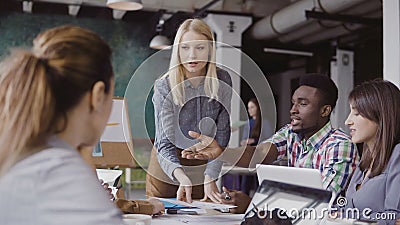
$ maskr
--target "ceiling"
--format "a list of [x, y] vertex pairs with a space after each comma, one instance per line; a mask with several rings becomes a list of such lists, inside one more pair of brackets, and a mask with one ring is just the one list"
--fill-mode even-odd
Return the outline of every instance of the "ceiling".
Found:
[[[243, 13], [250, 14], [257, 17], [262, 17], [268, 15], [284, 6], [296, 1], [294, 0], [220, 0], [208, 8], [208, 10], [231, 13]], [[143, 4], [143, 10], [152, 11], [157, 11], [161, 9], [171, 12], [177, 12], [179, 11], [192, 13], [199, 9], [214, 1], [212, 0], [142, 0]], [[31, 0], [34, 2], [45, 2], [69, 4], [74, 5], [106, 7], [106, 0]]]
[[[309, 46], [315, 43], [333, 40], [341, 38], [341, 42], [347, 42], [351, 43], [358, 40], [363, 34], [358, 31], [362, 30], [375, 29], [381, 27], [382, 15], [382, 0], [261, 0], [142, 0], [143, 4], [143, 11], [157, 12], [161, 10], [171, 14], [180, 13], [186, 13], [193, 15], [201, 16], [200, 12], [209, 11], [220, 13], [233, 14], [240, 14], [252, 16], [254, 23], [250, 29], [251, 36], [256, 40], [269, 41], [274, 41], [278, 43], [302, 46]], [[90, 6], [106, 8], [106, 0], [13, 0], [26, 3], [29, 2], [52, 3], [65, 4], [69, 5], [69, 14], [76, 15], [79, 11], [80, 6]], [[122, 19], [126, 12], [118, 12], [114, 10], [113, 13], [114, 19]], [[320, 14], [306, 18], [305, 11], [313, 11]]]
[[[324, 42], [349, 46], [356, 44], [367, 36], [380, 35], [382, 28], [382, 0], [259, 0], [143, 0], [143, 12], [165, 12], [172, 15], [177, 15], [183, 13], [187, 16], [195, 15], [204, 17], [207, 12], [252, 16], [253, 20], [251, 27], [245, 32], [245, 36], [259, 43], [264, 47], [278, 47], [309, 50], [314, 46]], [[21, 2], [21, 9], [27, 3], [33, 4], [47, 4], [68, 5], [68, 13], [74, 16], [78, 15], [82, 8], [87, 7], [105, 9], [107, 0], [6, 0], [14, 2]], [[113, 19], [122, 19], [138, 11], [129, 12], [113, 10]], [[172, 34], [176, 29], [174, 20], [166, 22], [165, 32], [168, 36], [168, 27]], [[306, 17], [307, 12], [317, 14]]]
[[[358, 51], [363, 55], [370, 55], [379, 56], [382, 48], [382, 0], [142, 0], [144, 7], [141, 11], [119, 12], [107, 8], [105, 0], [0, 0], [0, 11], [8, 9], [1, 5], [5, 2], [12, 2], [13, 10], [23, 11], [23, 5], [30, 2], [33, 7], [32, 13], [43, 13], [43, 8], [52, 12], [70, 14], [71, 16], [129, 20], [135, 20], [144, 14], [154, 14], [154, 28], [149, 29], [149, 33], [156, 35], [155, 27], [162, 11], [172, 15], [165, 23], [163, 33], [172, 40], [178, 25], [186, 18], [196, 16], [205, 16], [208, 12], [252, 16], [253, 24], [243, 34], [243, 41], [242, 50], [247, 53], [266, 71], [272, 73], [290, 68], [310, 67], [309, 71], [322, 71], [330, 66], [330, 58], [335, 55], [336, 48]], [[314, 52], [313, 57], [306, 57], [293, 54], [279, 54], [265, 51], [264, 48], [274, 48], [288, 50]], [[306, 17], [307, 10], [318, 14]], [[50, 4], [55, 7], [48, 7]]]

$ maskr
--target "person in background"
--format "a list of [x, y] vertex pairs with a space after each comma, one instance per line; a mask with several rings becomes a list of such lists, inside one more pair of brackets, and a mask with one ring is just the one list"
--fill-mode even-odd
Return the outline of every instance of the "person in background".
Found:
[[206, 23], [199, 19], [187, 19], [180, 26], [175, 37], [170, 64], [169, 71], [155, 82], [153, 99], [156, 131], [154, 147], [150, 161], [146, 181], [146, 192], [147, 196], [166, 197], [177, 197], [177, 199], [192, 202], [192, 198], [201, 199], [210, 199], [215, 202], [219, 202], [219, 191], [215, 182], [221, 172], [222, 162], [215, 160], [211, 162], [187, 160], [180, 158], [181, 150], [198, 142], [187, 135], [189, 130], [201, 131], [209, 136], [213, 137], [223, 146], [227, 146], [230, 138], [230, 105], [232, 93], [232, 82], [229, 74], [224, 70], [217, 68], [215, 62], [215, 43], [212, 31]]
[[[244, 167], [254, 167], [257, 163], [268, 164], [287, 156], [288, 160], [288, 166], [319, 169], [321, 173], [323, 186], [328, 190], [338, 193], [345, 187], [355, 167], [358, 160], [358, 155], [356, 147], [342, 130], [332, 128], [330, 121], [330, 115], [336, 104], [338, 96], [338, 91], [336, 86], [332, 80], [327, 76], [319, 74], [308, 74], [300, 78], [299, 86], [295, 91], [292, 97], [292, 107], [290, 111], [291, 122], [282, 128], [266, 141], [256, 146], [248, 146], [244, 149], [234, 149], [221, 147], [218, 142], [205, 135], [194, 132], [189, 133], [192, 137], [200, 139], [201, 142], [187, 149], [182, 152], [182, 157], [190, 159], [215, 159], [219, 156], [220, 161], [224, 161]], [[243, 213], [250, 201], [250, 197], [242, 192], [230, 190], [224, 188], [224, 193], [220, 195], [221, 202], [228, 204], [233, 204], [239, 206], [232, 211], [238, 213]], [[227, 195], [231, 197], [226, 199]]]
[[114, 86], [114, 79], [111, 61], [111, 49], [99, 36], [88, 30], [73, 26], [61, 26], [43, 32], [34, 39], [32, 51], [15, 51], [0, 64], [0, 131], [0, 225], [15, 224], [83, 224], [87, 225], [108, 224], [122, 224], [121, 212], [110, 200], [108, 194], [100, 184], [93, 170], [83, 159], [78, 150], [87, 146], [95, 146], [105, 127], [111, 111]]
[[396, 219], [400, 219], [400, 198], [399, 194], [400, 182], [400, 89], [388, 81], [378, 80], [374, 80], [362, 84], [353, 89], [349, 96], [349, 102], [351, 111], [345, 123], [350, 129], [351, 140], [355, 143], [363, 143], [363, 153], [360, 161], [351, 179], [346, 192], [347, 203], [346, 208], [357, 209], [361, 212], [368, 210], [369, 214], [360, 213], [361, 218], [355, 218], [358, 219], [371, 220], [376, 221], [380, 224], [395, 224]]
[[249, 119], [248, 121], [249, 125], [249, 129], [244, 129], [243, 132], [242, 137], [241, 146], [247, 146], [245, 145], [256, 146], [261, 140], [261, 142], [265, 140], [273, 134], [270, 124], [268, 120], [263, 120], [261, 116], [261, 113], [260, 106], [257, 99], [255, 98], [251, 98], [248, 102], [248, 109]]
[[[248, 102], [248, 113], [250, 117], [248, 121], [249, 125], [249, 129], [247, 129], [247, 125], [243, 131], [241, 146], [247, 146], [245, 145], [256, 146], [260, 142], [264, 141], [273, 134], [269, 121], [262, 118], [261, 113], [260, 106], [256, 98], [251, 98]], [[258, 181], [256, 175], [240, 175], [240, 190], [249, 195], [250, 195], [251, 190], [255, 190], [258, 186]]]

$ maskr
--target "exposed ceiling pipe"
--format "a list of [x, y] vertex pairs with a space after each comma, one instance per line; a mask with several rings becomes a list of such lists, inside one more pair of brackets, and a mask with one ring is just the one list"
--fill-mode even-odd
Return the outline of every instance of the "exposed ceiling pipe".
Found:
[[[323, 30], [329, 28], [333, 28], [342, 25], [342, 22], [327, 21], [321, 20], [314, 20], [309, 24], [287, 34], [279, 37], [278, 40], [283, 43], [291, 42], [302, 38], [312, 33]], [[382, 3], [378, 0], [372, 1], [370, 0], [354, 6], [349, 9], [342, 12], [340, 14], [348, 15], [363, 16], [371, 13], [377, 10], [382, 8]]]
[[281, 49], [273, 48], [263, 48], [264, 52], [269, 53], [285, 54], [292, 55], [306, 56], [309, 57], [313, 56], [313, 52], [300, 51], [294, 50]]
[[359, 4], [355, 5], [348, 9], [341, 12], [340, 14], [355, 15], [359, 15], [364, 14], [367, 12], [371, 12], [377, 9], [382, 9], [382, 1], [380, 0], [367, 0], [369, 1], [362, 2]]
[[[366, 26], [362, 24], [342, 24], [342, 26], [339, 26], [335, 28], [312, 34], [311, 34], [306, 37], [305, 37], [299, 41], [302, 44], [307, 45], [318, 42], [324, 40], [335, 38], [348, 34], [354, 31], [362, 28]], [[378, 18], [382, 16], [382, 10], [378, 10], [374, 12], [366, 16], [366, 17], [371, 18]]]
[[256, 23], [253, 27], [251, 31], [252, 36], [257, 39], [267, 39], [274, 38], [278, 36], [289, 32], [310, 23], [305, 16], [305, 10], [313, 10], [320, 11], [328, 13], [335, 13], [341, 11], [366, 0], [300, 0], [262, 19]]
[[63, 1], [57, 0], [30, 0], [28, 1], [41, 2], [54, 3], [59, 4], [76, 5], [94, 6], [101, 7], [105, 7], [105, 4], [106, 0], [96, 1], [91, 1], [73, 0], [67, 0]]

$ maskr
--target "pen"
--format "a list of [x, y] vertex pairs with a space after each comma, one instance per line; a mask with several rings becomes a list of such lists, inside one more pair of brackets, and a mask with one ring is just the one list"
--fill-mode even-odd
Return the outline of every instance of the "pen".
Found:
[[166, 213], [169, 214], [186, 214], [193, 215], [197, 215], [197, 212], [193, 211], [187, 211], [179, 209], [166, 209]]

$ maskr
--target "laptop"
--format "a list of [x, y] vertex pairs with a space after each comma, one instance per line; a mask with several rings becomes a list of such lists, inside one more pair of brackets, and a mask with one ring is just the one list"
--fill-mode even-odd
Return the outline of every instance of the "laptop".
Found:
[[312, 188], [319, 189], [324, 189], [323, 187], [321, 174], [318, 169], [303, 168], [280, 166], [257, 164], [256, 169], [257, 175], [260, 186], [263, 180], [267, 180], [285, 183], [295, 185]]
[[248, 208], [247, 209], [243, 219], [259, 215], [255, 214], [260, 210], [266, 210], [270, 211], [276, 208], [283, 209], [291, 219], [292, 224], [299, 225], [324, 224], [325, 220], [327, 217], [327, 211], [332, 194], [330, 191], [306, 187], [269, 180], [263, 180], [263, 181], [258, 188]]

